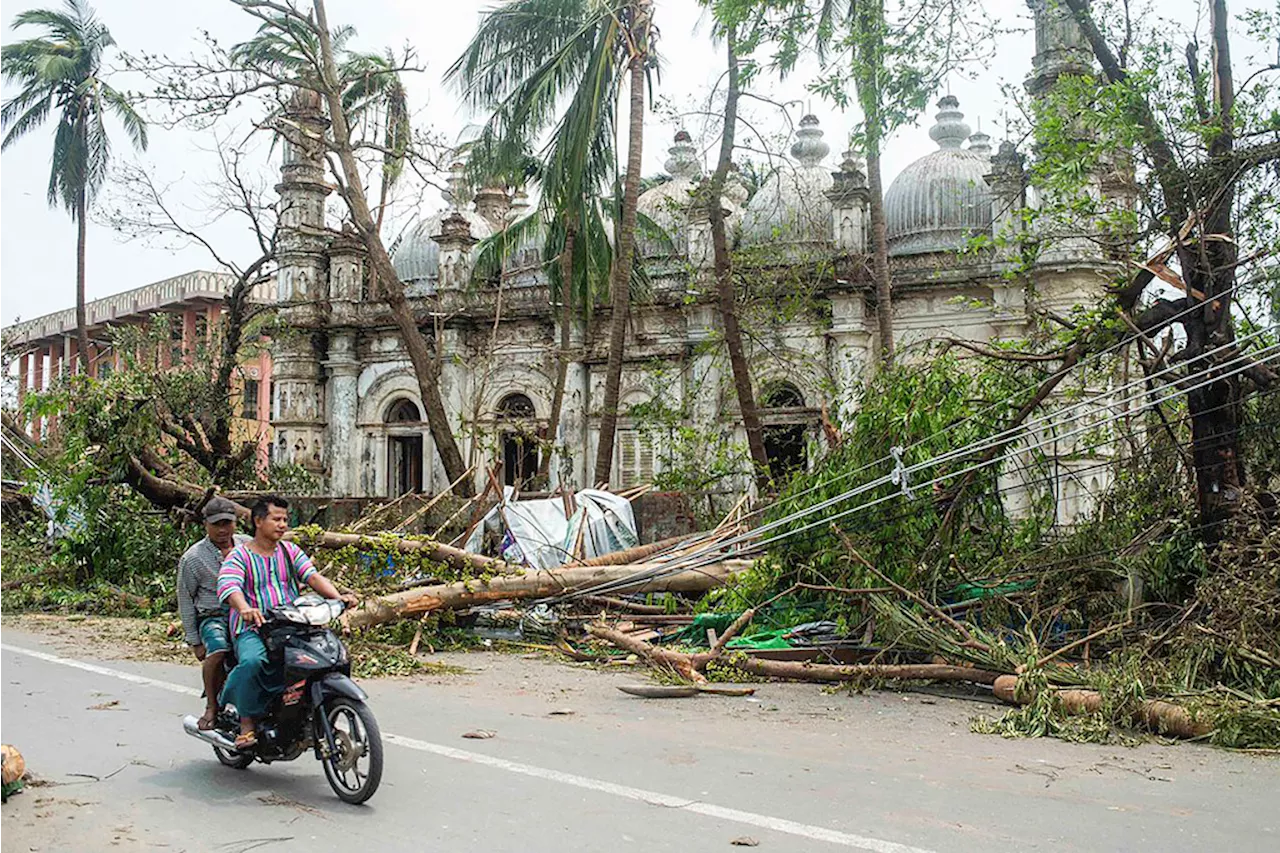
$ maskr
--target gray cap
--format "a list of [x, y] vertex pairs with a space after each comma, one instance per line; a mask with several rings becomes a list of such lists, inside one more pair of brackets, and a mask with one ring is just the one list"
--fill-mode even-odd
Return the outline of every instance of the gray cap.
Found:
[[202, 512], [203, 520], [207, 523], [215, 523], [225, 521], [235, 521], [237, 517], [235, 504], [228, 499], [218, 496], [213, 496], [205, 505]]

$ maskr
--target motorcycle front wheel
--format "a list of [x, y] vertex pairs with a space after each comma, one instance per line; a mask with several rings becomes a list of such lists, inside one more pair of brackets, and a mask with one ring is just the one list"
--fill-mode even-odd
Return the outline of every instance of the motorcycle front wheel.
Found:
[[326, 702], [323, 710], [333, 731], [337, 749], [335, 753], [323, 761], [324, 771], [329, 784], [340, 799], [351, 804], [359, 804], [368, 800], [376, 791], [380, 783], [383, 766], [383, 749], [379, 727], [372, 712], [364, 702], [344, 697], [335, 697]]

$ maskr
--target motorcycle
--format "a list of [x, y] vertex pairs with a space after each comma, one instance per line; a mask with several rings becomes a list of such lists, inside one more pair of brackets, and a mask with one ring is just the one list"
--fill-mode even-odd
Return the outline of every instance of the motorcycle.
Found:
[[[342, 801], [359, 805], [372, 797], [380, 783], [383, 765], [383, 749], [379, 727], [366, 702], [367, 694], [350, 679], [350, 659], [344, 644], [327, 625], [343, 613], [344, 603], [308, 594], [289, 604], [265, 610], [260, 631], [270, 660], [284, 672], [284, 691], [272, 699], [266, 715], [259, 721], [257, 743], [246, 750], [237, 750], [234, 741], [239, 732], [239, 717], [232, 706], [220, 708], [212, 730], [200, 730], [195, 715], [188, 715], [182, 720], [185, 732], [212, 745], [217, 759], [229, 768], [244, 769], [255, 762], [293, 761], [310, 748], [321, 763], [329, 785]], [[234, 666], [234, 650], [227, 657], [226, 667]]]

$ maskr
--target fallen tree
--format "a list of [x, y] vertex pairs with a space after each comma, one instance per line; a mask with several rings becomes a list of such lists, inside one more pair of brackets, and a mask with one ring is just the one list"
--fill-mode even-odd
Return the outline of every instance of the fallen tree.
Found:
[[[1212, 733], [1214, 725], [1206, 720], [1197, 719], [1188, 709], [1166, 700], [1147, 699], [1138, 703], [1132, 715], [1135, 722], [1158, 734], [1189, 739], [1203, 737]], [[1053, 698], [1063, 712], [1069, 715], [1083, 715], [1101, 713], [1104, 709], [1103, 697], [1099, 691], [1079, 688], [1054, 689]], [[1020, 689], [1018, 675], [1001, 675], [992, 683], [994, 695], [1006, 703], [1022, 706], [1028, 705], [1037, 698], [1033, 693]]]
[[360, 551], [392, 551], [402, 553], [419, 553], [426, 558], [467, 570], [504, 574], [513, 574], [521, 568], [497, 559], [469, 552], [444, 543], [428, 540], [401, 539], [393, 536], [378, 536], [373, 534], [341, 533], [326, 531], [312, 532], [295, 530], [286, 534], [286, 538], [297, 541], [306, 548], [337, 549], [352, 547]]
[[[473, 579], [412, 589], [368, 600], [343, 618], [350, 628], [360, 628], [443, 610], [469, 607], [501, 600], [539, 598], [582, 590], [606, 583], [615, 584], [661, 566], [653, 564], [633, 564], [613, 567], [570, 567], [499, 575], [485, 579]], [[725, 560], [714, 564], [671, 574], [637, 579], [634, 583], [612, 587], [616, 592], [703, 592], [722, 585], [733, 575], [746, 569], [751, 562], [742, 560]]]
[[[822, 682], [853, 682], [873, 679], [965, 681], [982, 684], [994, 684], [1002, 674], [970, 667], [945, 664], [867, 664], [837, 665], [758, 659], [736, 654], [729, 659], [732, 666], [750, 674], [779, 679]], [[706, 682], [705, 671], [710, 663], [722, 657], [728, 641], [741, 630], [754, 614], [754, 610], [748, 610], [718, 638], [709, 652], [689, 654], [661, 648], [600, 624], [585, 626], [588, 633], [617, 647], [638, 655], [657, 667], [672, 670], [695, 684]]]

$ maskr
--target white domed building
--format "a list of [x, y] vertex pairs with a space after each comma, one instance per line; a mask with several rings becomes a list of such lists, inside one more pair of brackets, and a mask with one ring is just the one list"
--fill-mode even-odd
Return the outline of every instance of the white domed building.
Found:
[[[444, 357], [440, 386], [456, 437], [474, 462], [477, 488], [487, 485], [486, 467], [500, 464], [504, 483], [525, 483], [545, 452], [552, 453], [550, 488], [591, 486], [608, 350], [609, 306], [605, 300], [571, 322], [564, 409], [555, 435], [545, 435], [555, 387], [562, 329], [538, 245], [520, 246], [501, 275], [482, 281], [472, 274], [479, 242], [506, 229], [522, 202], [497, 188], [468, 193], [456, 172], [443, 209], [423, 216], [394, 246], [393, 264], [423, 328]], [[867, 179], [856, 156], [847, 153], [835, 163], [817, 115], [801, 118], [790, 147], [751, 196], [735, 171], [723, 196], [735, 252], [735, 282], [744, 299], [750, 361], [771, 455], [779, 465], [808, 465], [807, 440], [819, 440], [819, 414], [825, 406], [836, 419], [857, 409], [857, 392], [879, 349], [874, 293], [869, 268]], [[322, 221], [291, 222], [280, 259], [284, 321], [316, 334], [284, 337], [277, 344], [273, 418], [277, 457], [311, 467], [334, 496], [392, 496], [410, 490], [437, 492], [449, 485], [427, 427], [412, 366], [385, 305], [371, 296], [371, 279], [359, 243], [324, 230]], [[883, 200], [892, 280], [895, 344], [904, 359], [947, 337], [984, 341], [1023, 337], [1035, 313], [1096, 301], [1107, 267], [1097, 255], [1082, 251], [1021, 269], [998, 239], [1022, 226], [1027, 199], [1023, 157], [1006, 141], [993, 156], [988, 136], [970, 131], [955, 97], [942, 97], [929, 134], [938, 148], [891, 177]], [[745, 444], [715, 298], [709, 219], [700, 192], [708, 179], [691, 137], [681, 130], [668, 149], [667, 179], [641, 195], [638, 210], [664, 230], [668, 240], [639, 234], [637, 258], [647, 284], [630, 311], [611, 486], [650, 482], [672, 458], [674, 444], [645, 412], [675, 413], [681, 425]], [[315, 220], [323, 210], [313, 196], [327, 191], [317, 157], [287, 147], [281, 195]], [[1038, 43], [1035, 73], [1050, 75], [1055, 46]]]

